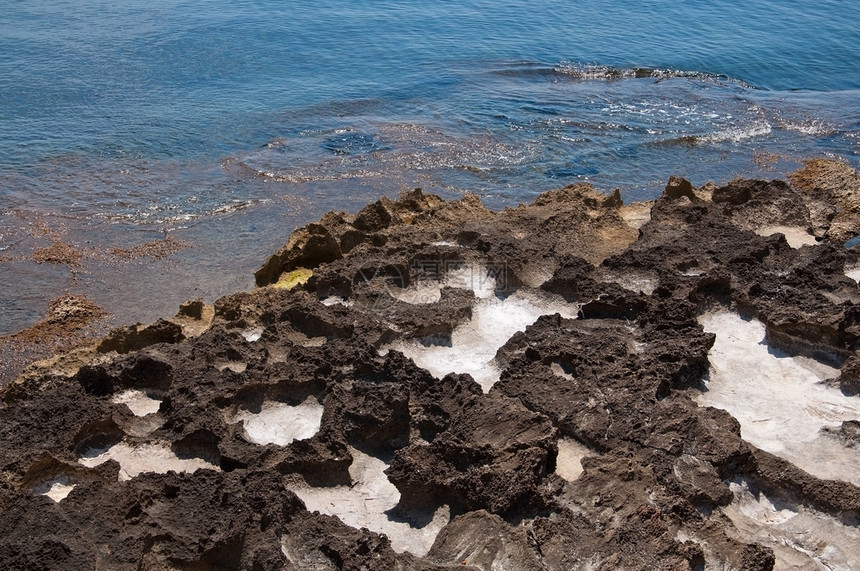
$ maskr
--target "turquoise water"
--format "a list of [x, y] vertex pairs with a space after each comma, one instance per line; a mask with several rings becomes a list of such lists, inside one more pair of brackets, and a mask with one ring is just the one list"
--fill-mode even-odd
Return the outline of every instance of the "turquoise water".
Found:
[[[243, 255], [237, 273], [255, 267], [268, 252], [250, 253], [284, 241], [268, 234], [279, 219], [283, 233], [331, 208], [351, 210], [372, 197], [418, 186], [451, 198], [474, 191], [493, 207], [516, 205], [547, 189], [586, 180], [603, 190], [619, 187], [626, 201], [656, 197], [670, 174], [682, 174], [696, 184], [740, 176], [779, 176], [810, 156], [840, 157], [857, 167], [860, 159], [860, 3], [854, 1], [589, 1], [435, 2], [322, 0], [310, 3], [263, 1], [34, 1], [5, 2], [0, 14], [0, 255], [19, 261], [34, 219], [62, 222], [76, 245], [85, 232], [106, 244], [128, 241], [134, 235], [194, 232], [195, 244], [220, 243], [215, 249], [199, 246], [193, 256], [206, 268], [223, 267]], [[34, 319], [33, 300], [49, 293], [52, 277], [43, 278], [38, 292], [24, 295], [18, 286], [0, 286], [0, 298], [8, 316], [0, 320], [0, 332]], [[183, 278], [194, 290], [216, 295], [202, 286], [207, 269]], [[4, 283], [17, 282], [17, 266], [6, 265]]]

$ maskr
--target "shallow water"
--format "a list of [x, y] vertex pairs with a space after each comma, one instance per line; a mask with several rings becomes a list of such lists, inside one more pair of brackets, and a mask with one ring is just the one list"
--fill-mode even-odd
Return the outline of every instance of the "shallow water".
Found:
[[[163, 315], [187, 298], [213, 298], [251, 285], [250, 273], [297, 227], [331, 209], [354, 210], [370, 199], [418, 186], [451, 198], [473, 190], [495, 209], [531, 200], [538, 192], [585, 180], [602, 189], [620, 188], [626, 201], [658, 195], [670, 173], [682, 174], [696, 184], [738, 176], [779, 177], [810, 155], [840, 157], [857, 167], [860, 150], [860, 5], [851, 1], [778, 3], [766, 0], [706, 3], [587, 1], [572, 5], [549, 1], [493, 3], [483, 0], [423, 5], [387, 0], [371, 4], [328, 0], [307, 5], [267, 1], [199, 3], [133, 0], [121, 3], [27, 2], [5, 6], [0, 17], [0, 181], [0, 332], [14, 331], [35, 321], [58, 290], [87, 291], [108, 310], [134, 320]], [[186, 249], [159, 263], [121, 264], [104, 254], [113, 248], [139, 245], [167, 235], [183, 240]], [[32, 253], [60, 239], [85, 252], [84, 260], [74, 269], [34, 267]]]

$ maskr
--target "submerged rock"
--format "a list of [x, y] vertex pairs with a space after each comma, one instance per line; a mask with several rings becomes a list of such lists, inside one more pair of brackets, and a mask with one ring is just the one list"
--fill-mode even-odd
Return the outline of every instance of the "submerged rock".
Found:
[[[417, 190], [369, 205], [355, 215], [334, 212], [295, 232], [256, 274], [258, 289], [221, 298], [212, 307], [189, 301], [173, 320], [116, 329], [73, 366], [44, 364], [8, 387], [0, 413], [0, 558], [3, 568], [124, 569], [633, 569], [770, 568], [776, 566], [854, 566], [860, 501], [855, 474], [840, 469], [860, 463], [855, 399], [860, 358], [860, 293], [849, 273], [860, 266], [860, 250], [844, 243], [859, 233], [857, 176], [842, 165], [817, 161], [786, 181], [740, 181], [698, 188], [675, 176], [655, 202], [625, 206], [618, 192], [606, 197], [585, 184], [543, 193], [532, 204], [492, 213], [473, 195], [450, 203]], [[794, 391], [792, 404], [816, 419], [811, 434], [840, 456], [823, 479], [794, 466], [807, 437], [769, 426], [759, 417], [784, 399], [746, 400], [748, 414], [720, 392], [756, 374], [769, 391]], [[733, 342], [760, 351], [731, 354]], [[756, 339], [742, 337], [747, 325], [760, 328]], [[799, 366], [807, 384], [789, 384]]]

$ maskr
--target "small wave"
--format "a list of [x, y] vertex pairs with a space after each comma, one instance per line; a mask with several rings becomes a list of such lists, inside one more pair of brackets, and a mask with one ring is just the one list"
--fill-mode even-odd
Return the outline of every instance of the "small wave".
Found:
[[769, 135], [773, 129], [770, 123], [765, 121], [749, 125], [736, 127], [723, 130], [697, 138], [697, 140], [708, 143], [735, 142], [739, 142], [748, 139]]
[[188, 223], [210, 217], [227, 215], [255, 206], [268, 203], [269, 199], [249, 199], [251, 200], [236, 201], [214, 205], [208, 208], [196, 211], [186, 211], [176, 206], [166, 206], [153, 205], [147, 208], [132, 212], [105, 214], [99, 217], [111, 222], [130, 222], [159, 225], [181, 223]]
[[242, 161], [237, 161], [230, 164], [237, 166], [239, 171], [248, 176], [265, 182], [274, 183], [300, 184], [313, 182], [334, 181], [352, 179], [375, 178], [383, 178], [386, 174], [383, 170], [362, 168], [357, 165], [332, 165], [326, 162], [297, 168], [290, 171], [271, 170], [262, 168], [256, 168]]
[[700, 141], [700, 137], [693, 135], [678, 135], [680, 136], [660, 139], [647, 143], [651, 146], [662, 147], [685, 146], [691, 146], [696, 144]]
[[610, 66], [594, 64], [590, 64], [568, 63], [562, 62], [554, 68], [554, 72], [563, 75], [582, 80], [608, 80], [651, 77], [652, 70], [644, 68], [618, 68]]
[[381, 142], [380, 138], [376, 135], [347, 129], [337, 131], [332, 135], [326, 138], [321, 144], [322, 148], [336, 155], [354, 155], [368, 153], [388, 149]]
[[832, 135], [839, 131], [834, 125], [819, 119], [809, 119], [800, 121], [780, 120], [778, 124], [782, 129], [799, 132], [807, 135], [818, 136]]
[[752, 87], [744, 82], [725, 75], [698, 71], [644, 67], [618, 67], [594, 63], [571, 62], [566, 60], [554, 65], [548, 65], [535, 62], [525, 62], [505, 65], [492, 71], [493, 75], [512, 78], [549, 78], [561, 75], [570, 78], [586, 81], [606, 81], [626, 79], [649, 78], [663, 79], [676, 78], [684, 78], [737, 83], [748, 87]]
[[665, 79], [678, 78], [693, 79], [724, 83], [730, 83], [753, 89], [754, 87], [740, 80], [725, 75], [699, 71], [642, 67], [632, 67], [626, 68], [605, 65], [563, 61], [553, 68], [553, 73], [585, 81], [610, 81], [614, 80], [648, 78]]
[[512, 78], [522, 78], [526, 79], [531, 78], [546, 78], [553, 77], [557, 72], [555, 67], [533, 62], [521, 62], [523, 63], [510, 64], [498, 69], [493, 70], [492, 74], [503, 77]]
[[751, 125], [734, 127], [720, 130], [709, 134], [701, 135], [688, 134], [666, 137], [647, 142], [646, 145], [652, 147], [679, 147], [684, 146], [688, 147], [700, 144], [713, 144], [727, 142], [739, 142], [745, 140], [768, 135], [772, 132], [773, 128], [767, 121]]
[[[415, 176], [425, 177], [427, 172], [450, 171], [470, 173], [480, 178], [487, 178], [505, 168], [526, 163], [533, 159], [537, 151], [528, 144], [515, 145], [486, 134], [451, 135], [425, 125], [406, 123], [382, 123], [369, 130], [351, 128], [303, 133], [296, 136], [273, 139], [252, 153], [223, 159], [220, 164], [224, 170], [242, 179], [254, 179], [269, 183], [301, 184], [314, 182], [356, 179], [374, 179], [391, 178], [394, 173], [411, 173]], [[329, 152], [320, 153], [321, 148]]]
[[554, 180], [561, 180], [588, 177], [598, 175], [600, 170], [592, 166], [567, 164], [547, 169], [543, 174], [547, 179]]

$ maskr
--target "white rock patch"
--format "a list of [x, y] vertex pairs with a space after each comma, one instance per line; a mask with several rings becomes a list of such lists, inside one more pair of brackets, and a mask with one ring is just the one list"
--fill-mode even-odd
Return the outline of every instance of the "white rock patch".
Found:
[[853, 267], [855, 268], [846, 269], [844, 273], [847, 277], [852, 278], [856, 282], [860, 283], [860, 267]]
[[160, 405], [162, 401], [148, 396], [145, 392], [138, 390], [128, 390], [113, 397], [112, 402], [116, 404], [125, 404], [135, 416], [143, 417], [149, 414], [153, 414], [158, 412]]
[[573, 439], [567, 438], [561, 438], [558, 442], [558, 455], [556, 467], [556, 473], [567, 481], [574, 481], [582, 474], [583, 468], [580, 461], [586, 456], [593, 453], [587, 447]]
[[296, 487], [293, 491], [303, 500], [308, 510], [339, 517], [345, 524], [359, 529], [363, 527], [388, 536], [395, 551], [400, 553], [408, 551], [417, 556], [424, 556], [432, 546], [438, 533], [450, 521], [450, 509], [446, 506], [439, 508], [429, 522], [419, 527], [392, 518], [386, 513], [397, 505], [401, 495], [396, 487], [390, 483], [383, 471], [389, 466], [382, 460], [350, 448], [353, 459], [349, 472], [353, 482], [352, 486], [341, 486], [325, 488], [311, 487]]
[[441, 301], [441, 290], [445, 287], [472, 290], [478, 299], [487, 299], [493, 296], [497, 281], [489, 275], [485, 265], [478, 263], [465, 263], [447, 270], [441, 280], [429, 279], [418, 280], [408, 287], [396, 292], [396, 299], [414, 305], [421, 305], [435, 303]]
[[767, 226], [755, 230], [756, 234], [763, 236], [768, 236], [779, 233], [783, 234], [791, 248], [797, 249], [805, 245], [814, 245], [819, 244], [814, 236], [808, 233], [806, 229], [801, 227], [779, 226]]
[[440, 378], [449, 373], [468, 373], [477, 381], [486, 393], [499, 380], [500, 372], [494, 361], [497, 350], [518, 331], [522, 331], [543, 315], [558, 313], [567, 318], [575, 318], [579, 307], [556, 299], [523, 292], [516, 292], [503, 300], [491, 295], [480, 300], [473, 309], [472, 319], [459, 325], [452, 333], [450, 343], [440, 344], [429, 343], [425, 344], [415, 340], [395, 343], [384, 348], [398, 350], [434, 375]]
[[52, 499], [53, 501], [58, 503], [67, 497], [72, 490], [76, 487], [76, 484], [71, 484], [67, 477], [61, 476], [38, 486], [34, 490], [37, 495], [45, 495]]
[[740, 533], [738, 538], [745, 542], [755, 541], [772, 548], [776, 559], [774, 570], [803, 569], [825, 569], [850, 571], [860, 568], [860, 531], [855, 527], [847, 526], [830, 516], [804, 508], [770, 499], [761, 491], [754, 491], [747, 481], [740, 479], [729, 483], [735, 497], [732, 504], [721, 509], [723, 513], [729, 518]]
[[351, 300], [348, 300], [338, 296], [331, 296], [321, 301], [322, 304], [326, 306], [332, 306], [337, 304], [342, 305], [346, 307], [351, 307], [355, 303]]
[[811, 474], [823, 479], [840, 479], [860, 486], [860, 451], [845, 447], [835, 439], [821, 434], [822, 427], [838, 427], [845, 420], [860, 419], [860, 398], [843, 396], [840, 390], [824, 386], [821, 381], [838, 376], [839, 370], [805, 357], [794, 357], [769, 347], [765, 342], [765, 326], [757, 320], [745, 320], [732, 312], [717, 312], [702, 316], [700, 320], [705, 330], [716, 334], [716, 341], [709, 354], [711, 369], [706, 385], [708, 390], [697, 397], [698, 404], [726, 410], [740, 422], [743, 438], [755, 446], [784, 458]]
[[242, 336], [250, 343], [258, 341], [262, 336], [263, 331], [264, 331], [262, 327], [252, 327], [254, 328], [249, 328], [242, 331]]
[[244, 421], [245, 434], [250, 442], [261, 445], [274, 444], [285, 446], [295, 440], [303, 440], [311, 437], [319, 431], [324, 407], [312, 397], [308, 397], [304, 402], [297, 406], [293, 406], [279, 402], [264, 402], [259, 413], [255, 413], [242, 409], [233, 416], [232, 422]]
[[166, 443], [151, 443], [138, 446], [131, 446], [123, 441], [107, 449], [98, 449], [87, 451], [78, 461], [86, 467], [95, 467], [111, 459], [115, 460], [120, 464], [119, 481], [129, 480], [144, 472], [165, 473], [171, 470], [177, 472], [193, 472], [201, 468], [211, 469], [220, 471], [220, 468], [200, 458], [191, 458], [183, 459], [176, 456]]

